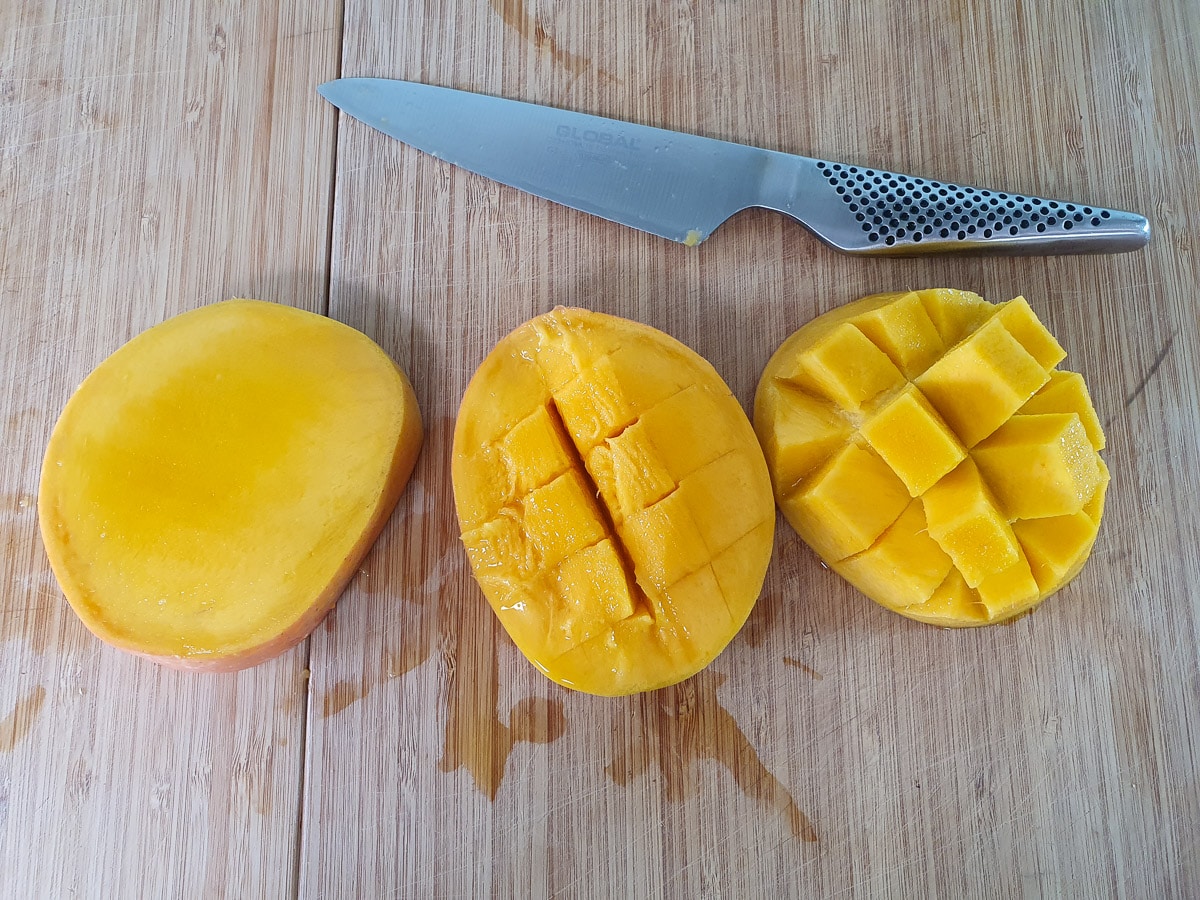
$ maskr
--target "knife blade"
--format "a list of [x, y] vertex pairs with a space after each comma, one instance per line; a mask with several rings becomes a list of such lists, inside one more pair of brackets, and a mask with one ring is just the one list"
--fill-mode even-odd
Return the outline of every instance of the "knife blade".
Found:
[[1150, 238], [1149, 222], [1141, 215], [1078, 203], [966, 186], [863, 166], [817, 159], [534, 104], [413, 82], [372, 78], [343, 78], [320, 85], [317, 90], [340, 111], [406, 144], [472, 172], [548, 200], [690, 246], [698, 245], [732, 215], [754, 206], [773, 210], [795, 219], [832, 248], [851, 254], [905, 256], [933, 253], [990, 254], [1122, 253], [1143, 247]]

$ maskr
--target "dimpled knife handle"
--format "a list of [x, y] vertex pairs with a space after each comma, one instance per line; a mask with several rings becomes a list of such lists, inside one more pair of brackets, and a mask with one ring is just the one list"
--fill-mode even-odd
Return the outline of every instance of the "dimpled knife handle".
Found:
[[1146, 246], [1151, 231], [1147, 219], [1137, 214], [1074, 203], [958, 185], [874, 169], [813, 159], [802, 214], [796, 216], [813, 232], [838, 249], [855, 254], [906, 256], [936, 253], [1035, 255], [1126, 252]]

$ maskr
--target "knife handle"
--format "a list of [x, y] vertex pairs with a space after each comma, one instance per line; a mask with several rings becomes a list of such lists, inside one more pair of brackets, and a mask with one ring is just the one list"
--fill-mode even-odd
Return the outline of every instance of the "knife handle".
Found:
[[847, 253], [884, 256], [911, 256], [935, 253], [1033, 255], [1127, 252], [1146, 246], [1150, 235], [1149, 222], [1141, 215], [1083, 204], [964, 186], [869, 168], [800, 157], [802, 162], [786, 212], [834, 247]]

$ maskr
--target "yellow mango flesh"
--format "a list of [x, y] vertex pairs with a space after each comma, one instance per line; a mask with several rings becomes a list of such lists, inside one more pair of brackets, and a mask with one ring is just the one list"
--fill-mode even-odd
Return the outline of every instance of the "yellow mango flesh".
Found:
[[1110, 474], [1099, 456], [1105, 438], [1081, 375], [1056, 369], [1067, 354], [1021, 297], [996, 306], [969, 292], [938, 289], [870, 296], [819, 317], [786, 339], [766, 367], [755, 399], [755, 427], [764, 448], [779, 506], [795, 529], [833, 569], [881, 605], [917, 620], [950, 627], [983, 625], [1016, 617], [1058, 590], [1078, 573], [1094, 544]]
[[483, 594], [518, 647], [537, 668], [563, 686], [598, 695], [625, 695], [682, 681], [711, 662], [743, 625], [761, 590], [773, 543], [774, 501], [765, 461], [749, 420], [716, 371], [692, 350], [661, 332], [634, 322], [583, 310], [559, 308], [530, 321], [503, 339], [483, 362], [464, 394], [455, 429], [452, 478], [465, 549]]
[[332, 606], [389, 515], [412, 470], [423, 437], [412, 386], [396, 365], [365, 335], [326, 317], [271, 303], [234, 299], [177, 316], [137, 336], [96, 368], [67, 403], [48, 444], [39, 491], [39, 518], [46, 551], [66, 598], [90, 630], [116, 647], [177, 667], [222, 670], [242, 668], [276, 655], [304, 638]]

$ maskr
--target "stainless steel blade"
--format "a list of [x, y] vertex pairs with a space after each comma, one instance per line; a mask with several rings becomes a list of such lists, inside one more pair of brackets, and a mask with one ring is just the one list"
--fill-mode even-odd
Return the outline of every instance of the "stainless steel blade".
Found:
[[411, 146], [480, 175], [564, 205], [688, 245], [698, 245], [729, 217], [752, 206], [775, 210], [798, 220], [829, 245], [848, 253], [898, 256], [939, 252], [1037, 254], [1131, 251], [1147, 244], [1150, 224], [1140, 215], [1079, 204], [981, 189], [821, 160], [538, 105], [411, 82], [350, 77], [320, 85], [319, 92], [343, 112]]

